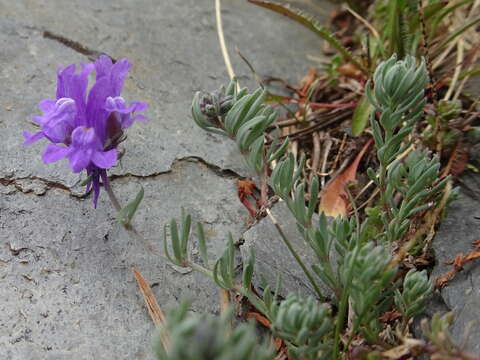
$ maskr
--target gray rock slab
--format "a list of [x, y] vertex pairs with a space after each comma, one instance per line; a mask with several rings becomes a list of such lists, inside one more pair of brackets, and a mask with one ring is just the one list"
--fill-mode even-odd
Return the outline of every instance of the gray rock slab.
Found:
[[[117, 59], [127, 56], [134, 65], [125, 85], [124, 97], [128, 100], [142, 100], [151, 104], [147, 114], [152, 120], [146, 124], [137, 124], [128, 131], [129, 140], [123, 144], [128, 152], [114, 172], [119, 174], [149, 175], [167, 171], [175, 159], [191, 156], [198, 156], [215, 165], [248, 174], [233, 143], [202, 131], [195, 126], [190, 117], [190, 104], [194, 93], [199, 90], [213, 90], [226, 83], [228, 79], [217, 36], [213, 4], [210, 0], [163, 1], [159, 3], [148, 1], [102, 1], [88, 0], [65, 2], [60, 0], [11, 2], [0, 0], [0, 12], [4, 15], [0, 21], [2, 52], [0, 106], [4, 131], [0, 135], [4, 148], [0, 155], [0, 177], [4, 177], [9, 173], [16, 178], [35, 176], [61, 183], [69, 187], [78, 182], [78, 176], [72, 174], [61, 164], [44, 167], [38, 155], [42, 145], [37, 144], [26, 149], [20, 147], [22, 130], [35, 130], [29, 122], [29, 115], [38, 113], [36, 102], [53, 95], [55, 88], [55, 69], [59, 66], [88, 60], [85, 56], [59, 42], [43, 36], [44, 31], [75, 41], [86, 48], [105, 53]], [[249, 59], [259, 74], [286, 78], [297, 82], [316, 61], [306, 59], [309, 55], [320, 57], [320, 40], [307, 30], [283, 17], [242, 1], [222, 1], [225, 35], [235, 70], [243, 85], [256, 86], [249, 69], [235, 54], [236, 47]]]
[[[137, 268], [151, 285], [156, 296], [163, 309], [169, 309], [184, 299], [192, 299], [192, 310], [216, 312], [218, 290], [211, 280], [195, 272], [179, 272], [162, 258], [146, 250], [141, 243], [135, 242], [117, 225], [105, 194], [101, 197], [97, 210], [93, 209], [90, 199], [82, 200], [69, 197], [63, 190], [53, 189], [41, 197], [16, 191], [0, 197], [0, 217], [2, 244], [0, 250], [0, 358], [16, 360], [25, 359], [151, 359], [151, 341], [154, 329], [131, 271], [131, 267]], [[180, 217], [180, 203], [197, 221], [204, 220], [206, 233], [209, 237], [208, 250], [212, 260], [222, 252], [229, 231], [241, 233], [246, 213], [236, 196], [234, 180], [227, 177], [219, 177], [201, 163], [184, 161], [175, 164], [171, 172], [160, 176], [140, 179], [118, 178], [113, 183], [122, 204], [133, 197], [141, 185], [145, 188], [146, 201], [138, 211], [135, 223], [146, 239], [162, 253], [163, 225], [172, 217]], [[199, 256], [196, 246], [193, 242], [189, 252], [193, 259]]]
[[[480, 175], [466, 173], [463, 178], [461, 198], [451, 203], [447, 216], [441, 225], [433, 243], [437, 264], [433, 272], [432, 276], [436, 277], [449, 271], [452, 267], [444, 262], [453, 260], [457, 254], [470, 252], [473, 248], [471, 242], [480, 240]], [[473, 261], [465, 266], [464, 270], [456, 275], [441, 291], [441, 295], [449, 309], [455, 313], [455, 321], [451, 330], [452, 335], [458, 344], [462, 344], [462, 348], [475, 354], [480, 354], [480, 303], [480, 265], [478, 261]]]
[[[253, 248], [256, 259], [253, 283], [257, 289], [263, 289], [267, 283], [274, 290], [279, 276], [282, 284], [280, 295], [284, 297], [289, 293], [308, 294], [316, 296], [314, 289], [302, 269], [288, 249], [269, 217], [265, 217], [257, 224], [243, 234], [244, 243], [240, 248], [243, 260], [247, 260]], [[273, 216], [277, 219], [283, 231], [297, 253], [303, 260], [317, 282], [324, 296], [331, 297], [332, 293], [316, 276], [311, 269], [311, 265], [318, 261], [313, 251], [304, 240], [298, 231], [295, 219], [283, 201], [275, 204], [271, 211]]]
[[[82, 49], [90, 49], [92, 53], [105, 53], [116, 59], [127, 57], [134, 64], [122, 94], [128, 101], [139, 100], [149, 102], [149, 123], [134, 125], [128, 132], [128, 139], [124, 144], [126, 154], [112, 172], [115, 176], [113, 184], [123, 204], [134, 197], [141, 184], [145, 189], [145, 199], [134, 221], [151, 243], [159, 247], [163, 224], [179, 214], [181, 205], [191, 212], [196, 220], [206, 221], [210, 237], [209, 252], [212, 258], [222, 252], [228, 230], [238, 235], [242, 232], [246, 213], [237, 198], [235, 185], [224, 170], [230, 169], [241, 175], [248, 174], [232, 142], [197, 129], [190, 117], [190, 103], [195, 91], [216, 89], [228, 79], [217, 38], [213, 2], [209, 0], [134, 1], [56, 0], [43, 1], [29, 0], [16, 1], [0, 0], [0, 111], [0, 142], [2, 146], [0, 153], [0, 359], [16, 360], [59, 359], [152, 359], [150, 344], [154, 329], [129, 268], [135, 265], [152, 286], [159, 303], [164, 309], [175, 305], [185, 297], [193, 299], [192, 310], [216, 311], [217, 289], [210, 280], [198, 274], [180, 272], [130, 239], [115, 223], [115, 216], [103, 193], [96, 211], [78, 184], [82, 177], [71, 173], [65, 162], [44, 165], [39, 157], [45, 142], [22, 148], [22, 130], [35, 131], [29, 115], [39, 113], [36, 103], [55, 94], [55, 71], [58, 66], [91, 61]], [[317, 60], [309, 60], [309, 56], [320, 56], [320, 40], [307, 30], [280, 16], [238, 0], [222, 0], [225, 35], [235, 70], [243, 86], [256, 86], [248, 67], [235, 54], [235, 48], [239, 49], [261, 75], [281, 77], [296, 83]], [[45, 31], [82, 45], [70, 47], [61, 42], [44, 36]], [[194, 246], [191, 255], [198, 256]]]

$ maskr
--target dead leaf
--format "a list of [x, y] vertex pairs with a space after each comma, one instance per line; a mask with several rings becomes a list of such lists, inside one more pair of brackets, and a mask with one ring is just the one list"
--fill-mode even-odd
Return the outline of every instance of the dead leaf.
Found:
[[305, 96], [307, 96], [308, 91], [315, 80], [317, 76], [317, 69], [314, 67], [309, 67], [307, 75], [300, 81], [302, 88], [300, 92]]
[[448, 281], [452, 280], [455, 277], [456, 273], [462, 270], [467, 262], [480, 258], [480, 241], [475, 241], [471, 243], [476, 247], [466, 255], [464, 255], [461, 253], [456, 255], [454, 260], [445, 262], [445, 264], [453, 265], [455, 267], [446, 273], [437, 277], [435, 280], [435, 283], [437, 287], [441, 288], [447, 285]]
[[383, 314], [379, 319], [382, 323], [387, 323], [396, 319], [401, 318], [402, 314], [395, 310], [391, 310]]
[[254, 319], [262, 325], [267, 328], [270, 328], [271, 326], [271, 322], [266, 317], [261, 314], [257, 312], [246, 312], [245, 314], [245, 318], [248, 319]]
[[438, 288], [442, 288], [447, 285], [448, 281], [450, 281], [455, 275], [457, 271], [455, 269], [451, 269], [446, 273], [442, 275], [437, 277], [435, 280], [435, 284]]
[[238, 192], [239, 196], [247, 196], [253, 194], [253, 192], [256, 187], [255, 183], [248, 178], [244, 178], [246, 179], [240, 179], [236, 180], [236, 183], [238, 187]]
[[247, 198], [249, 196], [253, 197], [256, 200], [254, 196], [254, 192], [256, 189], [255, 183], [248, 178], [244, 179], [240, 179], [236, 180], [238, 196], [243, 205], [245, 206], [251, 216], [254, 217], [257, 211]]
[[345, 187], [349, 182], [353, 182], [356, 178], [356, 174], [360, 161], [371, 144], [373, 140], [371, 138], [363, 147], [349, 167], [330, 181], [322, 191], [320, 195], [321, 198], [319, 207], [319, 211], [325, 213], [325, 215], [335, 217], [342, 216], [346, 216], [348, 212], [349, 199]]
[[471, 261], [475, 259], [480, 258], [480, 248], [478, 248], [473, 250], [465, 257], [464, 258], [464, 263]]
[[450, 155], [447, 165], [441, 174], [444, 176], [451, 174], [455, 179], [464, 172], [468, 163], [469, 159], [469, 146], [460, 140], [455, 146], [453, 150]]
[[364, 77], [362, 71], [352, 64], [350, 63], [346, 63], [338, 67], [338, 71], [343, 75], [347, 77], [352, 78], [359, 80], [362, 80]]
[[404, 343], [400, 345], [390, 349], [382, 353], [383, 356], [389, 359], [408, 359], [413, 358], [412, 354], [415, 348], [424, 346], [424, 342], [420, 340], [407, 338], [404, 339]]

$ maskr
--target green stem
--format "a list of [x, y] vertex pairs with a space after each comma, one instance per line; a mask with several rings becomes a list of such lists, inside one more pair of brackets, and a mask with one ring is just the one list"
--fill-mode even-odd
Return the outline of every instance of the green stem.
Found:
[[[132, 224], [126, 224], [128, 225], [121, 224], [122, 226], [133, 239], [138, 241], [142, 243], [149, 251], [157, 255], [161, 255], [160, 254], [157, 249], [150, 244], [136, 229]], [[107, 178], [103, 185], [106, 192], [113, 206], [118, 213], [123, 209], [121, 205], [113, 191], [112, 187], [110, 186], [110, 182]]]
[[339, 359], [339, 354], [340, 332], [344, 322], [347, 308], [349, 295], [349, 291], [353, 277], [353, 270], [355, 261], [359, 250], [358, 244], [355, 248], [351, 265], [348, 271], [346, 282], [343, 290], [339, 307], [339, 310], [337, 315], [337, 319], [334, 336], [334, 354], [333, 359]]
[[204, 274], [213, 279], [213, 272], [210, 270], [200, 265], [190, 262], [189, 263], [188, 261], [187, 266], [196, 271]]
[[267, 213], [275, 227], [280, 236], [291, 253], [305, 274], [312, 285], [320, 301], [324, 301], [327, 299], [323, 295], [318, 285], [298, 254], [293, 247], [291, 243], [284, 233], [276, 220], [267, 208]]
[[[240, 285], [236, 285], [231, 289], [239, 293], [248, 298], [251, 304], [259, 311], [269, 319], [271, 320], [268, 310], [265, 306], [262, 299], [248, 289], [247, 289]], [[191, 262], [187, 262], [187, 266], [193, 270], [203, 274], [209, 277], [213, 280], [214, 276], [212, 270], [206, 268], [200, 265]]]

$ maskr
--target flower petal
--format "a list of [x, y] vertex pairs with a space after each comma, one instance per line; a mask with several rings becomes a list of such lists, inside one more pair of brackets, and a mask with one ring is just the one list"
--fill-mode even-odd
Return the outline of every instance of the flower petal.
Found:
[[130, 106], [126, 106], [126, 101], [120, 96], [115, 97], [109, 97], [106, 99], [105, 108], [108, 112], [116, 111], [123, 114], [138, 112], [142, 111], [148, 108], [148, 104], [142, 102], [136, 101], [131, 103]]
[[53, 143], [68, 143], [71, 133], [75, 126], [75, 120], [77, 112], [76, 104], [74, 100], [69, 98], [61, 98], [56, 103], [53, 111], [44, 115], [42, 120], [43, 124], [43, 131], [46, 137]]
[[23, 146], [24, 145], [28, 145], [32, 144], [37, 141], [44, 137], [45, 137], [43, 131], [39, 131], [33, 134], [30, 133], [24, 130], [23, 135], [25, 139]]
[[90, 163], [93, 151], [90, 149], [72, 149], [68, 156], [70, 162], [70, 166], [72, 169], [74, 173], [76, 173], [80, 172], [86, 168], [89, 164]]
[[111, 96], [119, 96], [122, 90], [124, 85], [124, 81], [132, 65], [126, 58], [124, 58], [119, 60], [112, 66], [111, 75], [112, 92]]
[[76, 66], [73, 63], [64, 69], [60, 69], [57, 74], [57, 99], [64, 98], [70, 98], [74, 100], [77, 106], [76, 126], [85, 125], [86, 95], [88, 84], [88, 77], [90, 73], [94, 68], [94, 64], [82, 64], [79, 74], [75, 73]]
[[57, 100], [53, 99], [44, 99], [38, 103], [38, 105], [40, 109], [43, 113], [48, 113], [52, 111], [53, 111], [54, 108]]
[[99, 168], [106, 169], [110, 168], [116, 164], [117, 160], [117, 152], [116, 148], [105, 152], [101, 151], [97, 151], [93, 153], [92, 157], [92, 161], [95, 165], [99, 167]]
[[96, 81], [89, 93], [86, 108], [86, 116], [87, 122], [85, 126], [94, 128], [97, 135], [103, 144], [105, 141], [105, 131], [106, 121], [108, 117], [108, 112], [104, 108], [106, 98], [111, 95], [110, 84], [108, 77], [103, 77]]
[[95, 62], [94, 64], [96, 73], [96, 79], [97, 81], [101, 78], [110, 74], [113, 63], [109, 57], [105, 55], [101, 55]]
[[81, 126], [74, 129], [72, 133], [72, 147], [78, 149], [83, 149], [100, 150], [102, 149], [102, 145], [95, 132], [93, 128], [88, 128]]
[[42, 155], [42, 159], [44, 163], [48, 163], [55, 162], [62, 159], [68, 155], [70, 151], [71, 150], [67, 147], [52, 144], [48, 144], [45, 150]]

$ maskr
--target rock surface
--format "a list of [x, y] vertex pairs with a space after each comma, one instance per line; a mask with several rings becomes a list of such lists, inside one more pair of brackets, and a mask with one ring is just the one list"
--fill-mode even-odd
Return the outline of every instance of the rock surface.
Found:
[[[252, 248], [255, 253], [256, 259], [253, 283], [257, 289], [263, 289], [267, 283], [274, 290], [279, 276], [282, 284], [279, 295], [285, 297], [288, 292], [316, 296], [314, 289], [303, 271], [279, 235], [271, 220], [267, 216], [243, 234], [244, 243], [241, 247], [242, 258], [246, 260], [250, 255]], [[313, 251], [298, 231], [295, 219], [286, 205], [283, 201], [274, 205], [271, 211], [274, 218], [278, 220], [283, 231], [297, 253], [302, 259], [319, 286], [324, 296], [331, 298], [333, 294], [318, 278], [311, 269], [311, 265], [316, 263], [317, 259]], [[314, 215], [314, 222], [318, 221]]]
[[[238, 201], [234, 181], [236, 174], [247, 175], [233, 143], [220, 137], [209, 135], [194, 126], [189, 109], [194, 92], [198, 90], [213, 90], [228, 80], [216, 33], [213, 0], [155, 1], [72, 1], [0, 0], [0, 64], [0, 129], [0, 275], [0, 358], [6, 360], [69, 359], [153, 359], [150, 344], [154, 329], [130, 269], [135, 266], [150, 283], [161, 306], [165, 309], [186, 297], [193, 299], [193, 310], [216, 311], [217, 290], [208, 279], [195, 273], [181, 273], [128, 237], [115, 223], [115, 216], [103, 193], [97, 210], [93, 209], [90, 197], [84, 198], [79, 176], [72, 174], [64, 162], [46, 165], [39, 159], [44, 143], [22, 148], [22, 130], [35, 130], [29, 119], [30, 114], [38, 114], [37, 101], [54, 95], [56, 67], [90, 61], [101, 52], [117, 59], [127, 56], [134, 65], [125, 85], [124, 98], [149, 102], [150, 123], [134, 125], [128, 132], [128, 140], [124, 143], [126, 154], [114, 171], [113, 185], [122, 203], [134, 197], [141, 184], [145, 189], [145, 199], [134, 221], [150, 242], [159, 248], [163, 224], [179, 214], [182, 205], [198, 220], [205, 221], [210, 238], [209, 249], [212, 257], [222, 251], [227, 232], [241, 233], [247, 213]], [[243, 85], [256, 86], [248, 68], [235, 54], [235, 46], [248, 58], [259, 74], [283, 77], [296, 82], [314, 62], [307, 60], [307, 55], [320, 56], [320, 43], [317, 37], [286, 19], [239, 0], [222, 0], [225, 35], [236, 71]]]
[[[452, 261], [456, 255], [461, 253], [465, 255], [473, 249], [472, 242], [480, 240], [480, 175], [467, 173], [462, 178], [463, 182], [461, 195], [460, 199], [452, 202], [448, 210], [448, 214], [437, 233], [433, 243], [437, 264], [431, 276], [435, 277], [439, 276], [450, 270], [453, 266], [445, 264], [446, 261]], [[446, 305], [455, 315], [455, 321], [452, 326], [451, 333], [457, 344], [463, 344], [461, 349], [476, 354], [480, 354], [480, 318], [479, 314], [480, 304], [480, 267], [477, 259], [466, 265], [463, 271], [459, 273], [440, 291]]]

